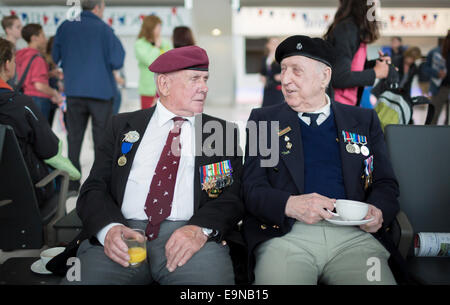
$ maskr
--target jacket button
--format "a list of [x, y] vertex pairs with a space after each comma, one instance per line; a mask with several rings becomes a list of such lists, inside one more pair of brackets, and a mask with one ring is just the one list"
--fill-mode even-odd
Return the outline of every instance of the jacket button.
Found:
[[260, 226], [262, 230], [268, 229], [267, 228], [267, 226], [263, 224]]

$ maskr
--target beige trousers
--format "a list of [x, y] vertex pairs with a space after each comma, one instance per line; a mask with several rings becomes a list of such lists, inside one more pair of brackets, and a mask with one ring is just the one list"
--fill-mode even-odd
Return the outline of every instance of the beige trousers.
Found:
[[273, 238], [259, 245], [255, 251], [256, 260], [255, 271], [255, 284], [315, 285], [319, 282], [324, 284], [335, 285], [395, 285], [396, 283], [387, 262], [390, 255], [380, 242], [369, 233], [363, 231], [357, 226], [338, 226], [323, 220], [313, 225], [310, 225], [297, 221], [289, 233], [279, 238]]

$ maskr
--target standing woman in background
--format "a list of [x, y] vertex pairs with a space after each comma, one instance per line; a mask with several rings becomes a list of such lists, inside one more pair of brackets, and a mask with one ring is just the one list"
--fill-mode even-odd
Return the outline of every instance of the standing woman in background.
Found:
[[195, 45], [195, 40], [193, 36], [193, 34], [190, 28], [185, 26], [179, 26], [174, 28], [172, 37], [172, 41], [174, 48], [177, 48], [187, 46]]
[[140, 73], [138, 91], [141, 97], [141, 108], [144, 109], [152, 107], [156, 101], [156, 86], [154, 80], [154, 73], [148, 70], [149, 65], [161, 54], [171, 49], [170, 42], [161, 38], [161, 28], [162, 22], [160, 18], [154, 15], [144, 17], [140, 32], [138, 36], [138, 39], [135, 44], [135, 54], [138, 62], [138, 66]]
[[384, 56], [379, 50], [380, 60], [367, 62], [367, 45], [375, 41], [379, 38], [379, 31], [377, 22], [374, 15], [372, 20], [369, 11], [372, 7], [368, 5], [365, 0], [340, 0], [340, 5], [335, 15], [333, 23], [329, 27], [327, 32], [323, 37], [335, 47], [335, 51], [338, 55], [332, 76], [332, 86], [334, 90], [334, 99], [341, 103], [351, 105], [359, 105], [360, 100], [365, 86], [372, 86], [376, 78], [382, 79], [387, 77], [391, 60], [389, 56]]
[[262, 107], [264, 107], [278, 104], [283, 102], [284, 98], [281, 89], [281, 85], [280, 78], [281, 68], [279, 64], [275, 61], [275, 51], [280, 42], [278, 38], [270, 38], [266, 44], [267, 56], [263, 57], [263, 61], [261, 64], [261, 79], [264, 85], [263, 98]]

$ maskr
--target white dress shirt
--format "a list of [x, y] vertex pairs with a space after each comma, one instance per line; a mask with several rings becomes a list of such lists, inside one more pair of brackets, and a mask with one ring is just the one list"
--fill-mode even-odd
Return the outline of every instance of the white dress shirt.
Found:
[[[330, 114], [330, 109], [331, 105], [329, 95], [325, 94], [327, 102], [327, 104], [321, 108], [315, 111], [308, 113], [319, 113], [319, 115], [316, 121], [317, 125], [321, 124], [327, 119]], [[298, 112], [298, 115], [301, 120], [309, 126], [311, 122], [311, 118], [303, 115], [304, 112]]]
[[[148, 218], [144, 210], [146, 199], [149, 192], [151, 181], [162, 151], [167, 139], [168, 135], [174, 124], [172, 118], [177, 116], [164, 107], [162, 103], [158, 101], [153, 115], [149, 122], [144, 135], [141, 135], [141, 141], [134, 158], [126, 186], [121, 211], [125, 219], [143, 220], [147, 220]], [[193, 216], [194, 198], [194, 191], [192, 185], [194, 180], [195, 162], [195, 141], [194, 116], [190, 117], [184, 117], [187, 121], [182, 125], [180, 137], [181, 150], [181, 154], [172, 204], [171, 213], [166, 220], [188, 220]], [[111, 223], [98, 232], [97, 238], [102, 245], [104, 245], [104, 240], [109, 229], [118, 223]]]

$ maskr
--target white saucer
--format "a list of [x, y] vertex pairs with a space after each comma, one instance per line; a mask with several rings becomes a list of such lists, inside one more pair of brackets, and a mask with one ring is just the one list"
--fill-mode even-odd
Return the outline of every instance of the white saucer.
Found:
[[371, 222], [373, 219], [374, 221], [374, 217], [364, 220], [353, 221], [345, 220], [344, 220], [338, 216], [334, 216], [330, 219], [324, 219], [327, 221], [336, 225], [348, 226], [361, 225]]
[[31, 270], [36, 273], [41, 274], [52, 274], [52, 272], [48, 271], [43, 264], [41, 259], [36, 260], [31, 266]]

